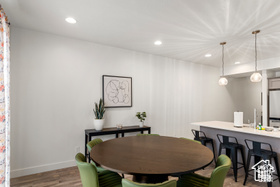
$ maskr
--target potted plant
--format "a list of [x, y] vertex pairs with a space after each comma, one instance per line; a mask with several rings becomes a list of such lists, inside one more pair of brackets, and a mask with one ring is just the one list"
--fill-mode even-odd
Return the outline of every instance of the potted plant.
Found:
[[139, 126], [142, 127], [144, 126], [144, 123], [146, 116], [147, 118], [146, 113], [147, 112], [143, 112], [141, 113], [142, 112], [137, 112], [136, 115], [136, 116], [140, 121], [140, 122]]
[[98, 105], [95, 101], [95, 106], [93, 110], [95, 116], [94, 121], [93, 119], [94, 125], [96, 130], [99, 131], [103, 129], [104, 121], [104, 117], [103, 119], [105, 112], [104, 103], [102, 99], [100, 97], [99, 103]]

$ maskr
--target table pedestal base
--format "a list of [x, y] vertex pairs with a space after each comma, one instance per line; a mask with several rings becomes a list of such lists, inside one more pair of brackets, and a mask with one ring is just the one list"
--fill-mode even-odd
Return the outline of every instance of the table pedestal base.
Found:
[[143, 183], [161, 183], [168, 180], [168, 175], [133, 175], [133, 180], [134, 182]]

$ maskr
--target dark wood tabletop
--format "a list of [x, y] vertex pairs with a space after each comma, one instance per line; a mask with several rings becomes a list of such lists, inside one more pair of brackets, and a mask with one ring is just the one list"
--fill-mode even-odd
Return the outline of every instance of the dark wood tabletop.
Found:
[[91, 151], [91, 156], [92, 160], [106, 169], [121, 173], [130, 174], [134, 175], [134, 180], [138, 182], [149, 182], [151, 179], [143, 179], [143, 175], [146, 178], [153, 178], [158, 182], [165, 180], [168, 175], [178, 175], [198, 170], [205, 167], [211, 163], [213, 159], [213, 154], [211, 150], [204, 146], [189, 140], [177, 138], [161, 136], [130, 136], [132, 137], [127, 137], [109, 140], [95, 146]]

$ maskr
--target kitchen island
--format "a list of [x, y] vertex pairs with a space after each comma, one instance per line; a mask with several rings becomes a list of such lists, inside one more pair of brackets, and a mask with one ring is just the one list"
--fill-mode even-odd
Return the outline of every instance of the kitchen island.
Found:
[[225, 131], [235, 132], [240, 134], [240, 133], [244, 134], [248, 134], [256, 136], [265, 136], [275, 138], [280, 138], [280, 131], [274, 131], [270, 132], [268, 131], [255, 129], [248, 126], [250, 125], [244, 123], [242, 128], [238, 127], [234, 127], [234, 123], [230, 122], [216, 121], [209, 121], [207, 122], [198, 122], [190, 123], [195, 126], [199, 126], [201, 128], [207, 128]]
[[[238, 143], [245, 145], [244, 139], [248, 139], [268, 143], [272, 145], [274, 151], [276, 151], [279, 156], [280, 150], [280, 131], [274, 131], [270, 132], [268, 131], [255, 129], [248, 126], [248, 124], [244, 124], [243, 128], [238, 127], [234, 127], [234, 123], [230, 122], [214, 121], [210, 121], [206, 122], [197, 122], [191, 123], [193, 129], [201, 130], [202, 131], [206, 133], [207, 137], [213, 138], [214, 141], [216, 151], [219, 146], [219, 142], [217, 138], [217, 134], [219, 134], [236, 137], [238, 141]], [[247, 146], [244, 151], [247, 152]]]
[[[280, 145], [280, 131], [274, 131], [270, 132], [263, 130], [258, 130], [248, 126], [248, 124], [244, 124], [243, 128], [234, 127], [234, 123], [232, 122], [213, 121], [210, 121], [206, 122], [197, 122], [191, 123], [193, 129], [201, 130], [201, 131], [205, 132], [206, 136], [212, 138], [213, 138], [217, 157], [218, 157], [217, 151], [219, 147], [219, 142], [217, 138], [217, 134], [219, 134], [236, 137], [238, 141], [238, 143], [244, 145], [245, 157], [247, 160], [247, 154], [248, 150], [245, 144], [244, 140], [247, 139], [253, 140], [261, 142], [265, 142], [271, 144], [273, 151], [277, 152], [278, 154], [278, 159], [279, 161]], [[280, 186], [278, 180], [273, 182], [273, 186]], [[240, 163], [241, 161], [241, 156], [239, 152], [238, 151], [238, 157]], [[253, 165], [253, 160], [255, 159], [251, 159], [252, 161], [250, 166], [252, 167]], [[238, 180], [244, 180], [244, 178], [239, 177]], [[272, 160], [272, 165], [275, 166], [274, 160]], [[225, 151], [223, 149], [222, 154], [225, 154]], [[210, 145], [209, 148], [211, 149]]]

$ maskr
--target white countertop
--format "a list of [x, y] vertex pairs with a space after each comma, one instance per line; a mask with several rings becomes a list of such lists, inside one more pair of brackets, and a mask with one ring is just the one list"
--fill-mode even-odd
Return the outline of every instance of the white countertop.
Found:
[[[241, 128], [234, 127], [234, 123], [232, 122], [213, 121], [212, 121], [208, 121], [204, 122], [194, 122], [190, 124], [203, 127], [205, 127], [217, 129], [232, 131], [237, 132], [251, 134], [263, 136], [267, 136], [276, 138], [280, 138], [280, 131], [274, 131], [270, 132], [263, 130], [259, 130], [252, 128], [249, 127], [244, 127], [244, 126]], [[246, 125], [248, 126], [248, 124], [243, 124], [246, 126]]]

